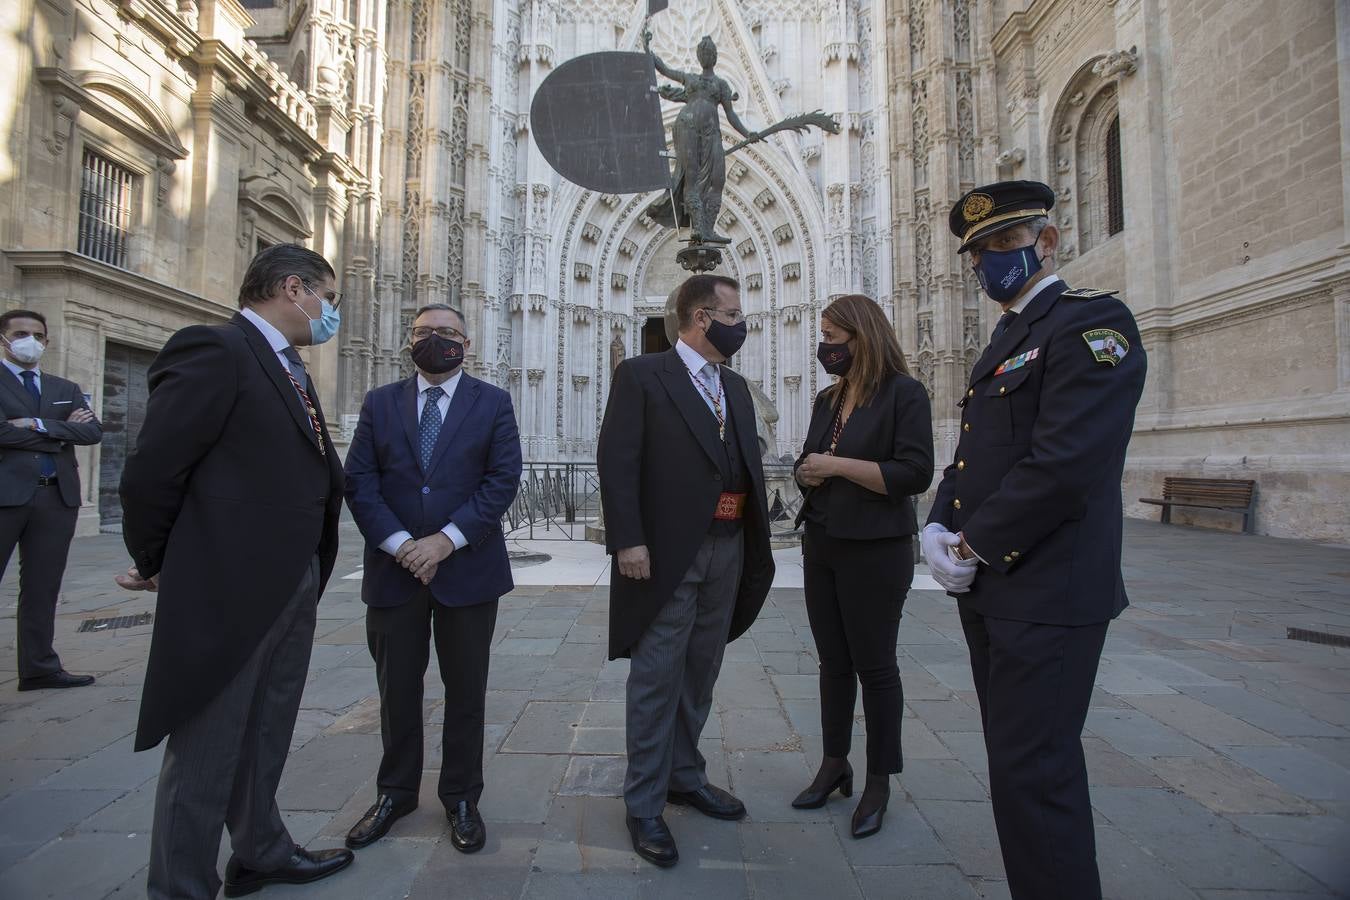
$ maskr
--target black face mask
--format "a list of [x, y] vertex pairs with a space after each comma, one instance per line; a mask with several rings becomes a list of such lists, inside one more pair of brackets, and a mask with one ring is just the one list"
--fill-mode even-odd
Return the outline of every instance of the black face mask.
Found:
[[853, 360], [852, 352], [847, 343], [834, 344], [822, 342], [818, 346], [817, 357], [827, 373], [834, 376], [845, 376], [851, 368]]
[[447, 339], [434, 333], [412, 345], [411, 352], [412, 360], [419, 370], [432, 374], [442, 374], [452, 371], [462, 363], [464, 352], [464, 346], [461, 342]]
[[714, 348], [726, 358], [730, 359], [742, 346], [747, 338], [748, 328], [747, 323], [743, 321], [731, 327], [713, 317], [710, 326], [705, 333], [707, 338]]

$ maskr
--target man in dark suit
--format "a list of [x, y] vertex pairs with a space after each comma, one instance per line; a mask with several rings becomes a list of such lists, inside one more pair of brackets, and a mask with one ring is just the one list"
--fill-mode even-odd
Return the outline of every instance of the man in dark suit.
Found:
[[433, 636], [445, 695], [442, 758], [438, 795], [447, 812], [453, 847], [467, 854], [483, 848], [487, 833], [477, 806], [483, 789], [483, 744], [489, 655], [499, 598], [514, 588], [501, 519], [517, 494], [522, 468], [519, 435], [509, 393], [464, 373], [461, 364], [470, 342], [462, 313], [441, 303], [420, 308], [413, 322], [409, 349], [418, 374], [367, 393], [346, 462], [346, 498], [366, 542], [361, 599], [367, 604], [367, 633], [380, 691], [383, 755], [378, 773], [376, 802], [348, 833], [348, 847], [363, 847], [385, 835], [394, 821], [416, 808], [423, 767], [423, 685]]
[[734, 820], [746, 815], [741, 801], [708, 782], [698, 740], [707, 718], [726, 644], [749, 629], [773, 584], [774, 566], [769, 544], [769, 523], [752, 396], [744, 379], [723, 365], [744, 343], [746, 328], [736, 281], [721, 276], [695, 275], [682, 284], [675, 299], [680, 338], [672, 350], [626, 360], [616, 369], [598, 444], [598, 463], [608, 551], [615, 556], [610, 595], [610, 657], [631, 656], [626, 725], [628, 766], [624, 790], [630, 834], [637, 854], [660, 867], [678, 861], [676, 844], [661, 814], [667, 802], [690, 805], [715, 818]]
[[4, 346], [0, 387], [0, 578], [17, 545], [21, 560], [18, 612], [19, 691], [86, 686], [95, 680], [93, 676], [67, 673], [53, 647], [55, 610], [81, 500], [81, 486], [73, 447], [99, 443], [103, 432], [77, 384], [40, 370], [39, 361], [49, 341], [46, 320], [39, 312], [12, 310], [0, 315], [0, 333]]
[[135, 743], [138, 752], [168, 739], [156, 794], [148, 886], [150, 900], [209, 900], [220, 886], [216, 862], [222, 826], [228, 826], [234, 852], [225, 869], [225, 896], [248, 894], [269, 883], [309, 883], [346, 867], [354, 856], [346, 849], [311, 852], [296, 845], [282, 822], [275, 799], [308, 670], [318, 600], [335, 564], [343, 475], [311, 382], [296, 347], [324, 342], [336, 332], [339, 320], [334, 271], [320, 255], [291, 243], [266, 248], [253, 259], [239, 292], [240, 313], [224, 326], [190, 326], [172, 336], [150, 369], [146, 418], [120, 484], [124, 539], [134, 564], [119, 584], [160, 591]]
[[995, 818], [1012, 896], [1018, 900], [1088, 900], [1101, 896], [1086, 770], [1080, 738], [1109, 621], [1127, 605], [1121, 572], [1122, 499], [1121, 482], [1127, 445], [1145, 379], [1146, 359], [1130, 309], [1107, 291], [1071, 290], [1053, 271], [1059, 232], [1047, 221], [1055, 193], [1039, 182], [1016, 181], [978, 187], [955, 204], [949, 221], [985, 290], [1004, 309], [990, 344], [971, 372], [954, 462], [945, 470], [922, 541], [935, 578], [957, 597], [983, 720]]

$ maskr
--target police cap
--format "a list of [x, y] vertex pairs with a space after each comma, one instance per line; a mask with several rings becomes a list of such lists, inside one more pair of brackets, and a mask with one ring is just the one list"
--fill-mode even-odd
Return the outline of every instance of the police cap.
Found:
[[949, 217], [949, 230], [962, 241], [957, 252], [965, 252], [974, 241], [1037, 217], [1046, 216], [1054, 204], [1055, 193], [1048, 185], [1035, 181], [1020, 180], [999, 182], [975, 188], [961, 197], [951, 210]]

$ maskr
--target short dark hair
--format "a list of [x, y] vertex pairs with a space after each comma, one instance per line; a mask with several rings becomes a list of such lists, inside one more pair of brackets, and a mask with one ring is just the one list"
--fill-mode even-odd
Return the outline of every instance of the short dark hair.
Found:
[[716, 288], [723, 285], [739, 292], [739, 283], [734, 279], [722, 275], [698, 274], [685, 280], [678, 289], [675, 304], [675, 309], [679, 328], [686, 329], [692, 324], [694, 314], [697, 309], [708, 307], [710, 302], [716, 303]]
[[413, 323], [425, 313], [432, 311], [447, 311], [453, 313], [460, 319], [461, 323], [467, 327], [467, 321], [462, 311], [447, 304], [446, 303], [430, 303], [418, 308], [412, 319]]
[[39, 321], [46, 329], [48, 325], [46, 318], [41, 314], [35, 311], [20, 309], [8, 311], [0, 315], [0, 333], [6, 332], [12, 320], [23, 318], [27, 318]]
[[263, 302], [271, 298], [288, 276], [295, 275], [307, 284], [314, 284], [326, 277], [335, 279], [336, 275], [332, 267], [320, 254], [294, 243], [283, 243], [268, 247], [258, 252], [251, 261], [241, 284], [238, 303], [241, 309], [249, 304]]

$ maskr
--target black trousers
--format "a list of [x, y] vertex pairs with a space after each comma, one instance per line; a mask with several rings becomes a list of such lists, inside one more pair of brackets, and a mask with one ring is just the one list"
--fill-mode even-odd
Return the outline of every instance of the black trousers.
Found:
[[1013, 621], [983, 616], [961, 607], [960, 616], [968, 644], [985, 733], [994, 816], [1013, 900], [1094, 900], [1101, 897], [1091, 805], [1081, 737], [1108, 623], [1071, 627]]
[[913, 579], [912, 537], [860, 541], [830, 538], [819, 524], [808, 523], [804, 544], [804, 581], [806, 606], [820, 664], [821, 716], [825, 756], [842, 757], [849, 754], [858, 683], [861, 682], [866, 723], [868, 771], [875, 774], [890, 774], [902, 771], [901, 724], [903, 713], [903, 691], [896, 660], [896, 643], [903, 604]]
[[485, 701], [491, 643], [499, 601], [460, 607], [438, 605], [428, 589], [421, 589], [406, 603], [393, 607], [367, 607], [368, 646], [374, 659], [381, 702], [383, 753], [377, 776], [378, 789], [400, 805], [417, 802], [423, 767], [424, 683], [433, 635], [445, 698], [442, 756], [438, 795], [448, 810], [464, 799], [476, 804], [483, 790], [483, 757]]
[[61, 671], [62, 664], [53, 646], [55, 612], [70, 546], [77, 525], [78, 509], [66, 506], [62, 500], [59, 486], [38, 486], [31, 502], [22, 506], [0, 508], [0, 578], [4, 574], [16, 545], [20, 553], [20, 570], [17, 613], [18, 673], [21, 679], [35, 678]]

